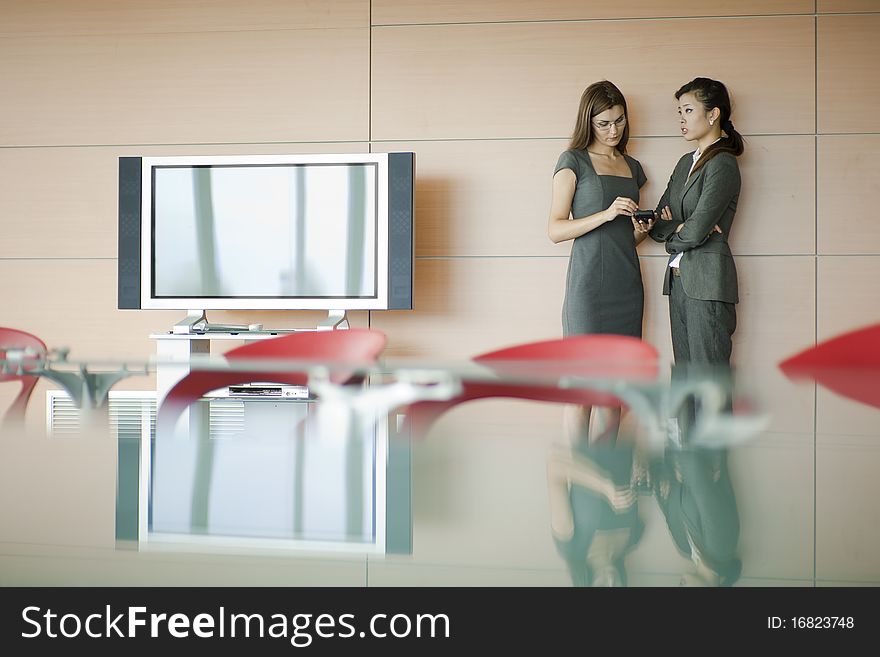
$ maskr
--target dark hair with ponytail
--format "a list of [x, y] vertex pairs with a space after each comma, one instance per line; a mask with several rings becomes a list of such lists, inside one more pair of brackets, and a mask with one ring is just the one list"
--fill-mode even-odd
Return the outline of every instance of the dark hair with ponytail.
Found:
[[697, 99], [703, 106], [707, 112], [717, 107], [720, 112], [721, 129], [724, 133], [719, 141], [712, 145], [703, 153], [693, 171], [696, 171], [717, 154], [727, 152], [739, 157], [744, 151], [744, 140], [741, 134], [736, 131], [731, 120], [731, 103], [728, 91], [724, 84], [718, 81], [707, 78], [698, 77], [681, 87], [675, 94], [676, 100], [686, 93], [693, 93]]

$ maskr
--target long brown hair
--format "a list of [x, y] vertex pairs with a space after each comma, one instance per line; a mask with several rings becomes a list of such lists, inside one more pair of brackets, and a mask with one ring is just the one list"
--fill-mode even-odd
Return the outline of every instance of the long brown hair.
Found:
[[629, 136], [629, 124], [626, 101], [621, 91], [611, 82], [604, 80], [589, 85], [582, 94], [575, 126], [570, 145], [572, 149], [586, 149], [593, 139], [593, 133], [592, 118], [597, 115], [617, 105], [621, 105], [627, 118], [621, 138], [616, 148], [621, 153], [626, 153], [626, 146]]
[[693, 93], [695, 97], [702, 105], [707, 112], [717, 107], [720, 113], [721, 128], [723, 132], [722, 138], [717, 142], [706, 149], [701, 156], [693, 170], [691, 175], [703, 166], [716, 155], [725, 152], [738, 156], [744, 152], [744, 140], [741, 134], [736, 131], [731, 120], [731, 102], [729, 93], [725, 85], [719, 81], [706, 78], [698, 77], [681, 87], [674, 95], [677, 100], [686, 93]]

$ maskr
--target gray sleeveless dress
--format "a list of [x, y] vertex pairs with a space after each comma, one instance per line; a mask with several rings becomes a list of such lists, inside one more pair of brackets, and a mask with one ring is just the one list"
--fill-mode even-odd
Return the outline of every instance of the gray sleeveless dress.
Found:
[[[627, 335], [641, 338], [644, 295], [640, 268], [633, 235], [633, 228], [630, 216], [620, 215], [613, 220], [573, 240], [567, 276], [565, 301], [563, 307], [563, 335], [602, 333]], [[572, 217], [581, 218], [604, 210], [620, 195], [638, 202], [640, 189], [647, 180], [639, 161], [624, 155], [632, 174], [631, 178], [597, 174], [586, 150], [569, 149], [559, 157], [554, 174], [565, 167], [570, 169], [576, 174], [577, 184], [572, 203]]]

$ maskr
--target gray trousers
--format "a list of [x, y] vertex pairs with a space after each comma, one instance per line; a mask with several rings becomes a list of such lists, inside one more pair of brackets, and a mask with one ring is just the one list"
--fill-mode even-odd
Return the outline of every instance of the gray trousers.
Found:
[[696, 365], [729, 366], [732, 349], [732, 337], [737, 325], [735, 304], [718, 301], [710, 301], [690, 298], [685, 293], [679, 277], [671, 276], [669, 304], [672, 344], [676, 365], [692, 364]]
[[[673, 379], [690, 379], [711, 376], [715, 381], [724, 385], [730, 395], [725, 405], [729, 411], [732, 407], [732, 379], [730, 369], [730, 360], [732, 349], [732, 336], [737, 325], [735, 304], [718, 301], [694, 299], [686, 295], [679, 277], [672, 275], [669, 298], [670, 321], [675, 365], [673, 369]], [[676, 414], [683, 438], [686, 442], [701, 411], [700, 405], [692, 398], [688, 398]]]

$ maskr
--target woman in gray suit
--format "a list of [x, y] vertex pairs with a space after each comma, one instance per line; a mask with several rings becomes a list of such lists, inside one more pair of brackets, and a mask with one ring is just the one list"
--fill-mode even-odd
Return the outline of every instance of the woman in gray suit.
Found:
[[663, 293], [669, 297], [672, 340], [676, 365], [729, 366], [736, 320], [735, 305], [738, 301], [737, 273], [728, 241], [737, 206], [741, 183], [737, 158], [744, 150], [743, 138], [735, 129], [731, 120], [731, 101], [725, 85], [709, 78], [697, 78], [683, 86], [676, 92], [681, 133], [688, 142], [696, 142], [697, 150], [680, 158], [657, 208], [661, 218], [650, 231], [651, 238], [664, 243], [670, 256], [664, 279]]

